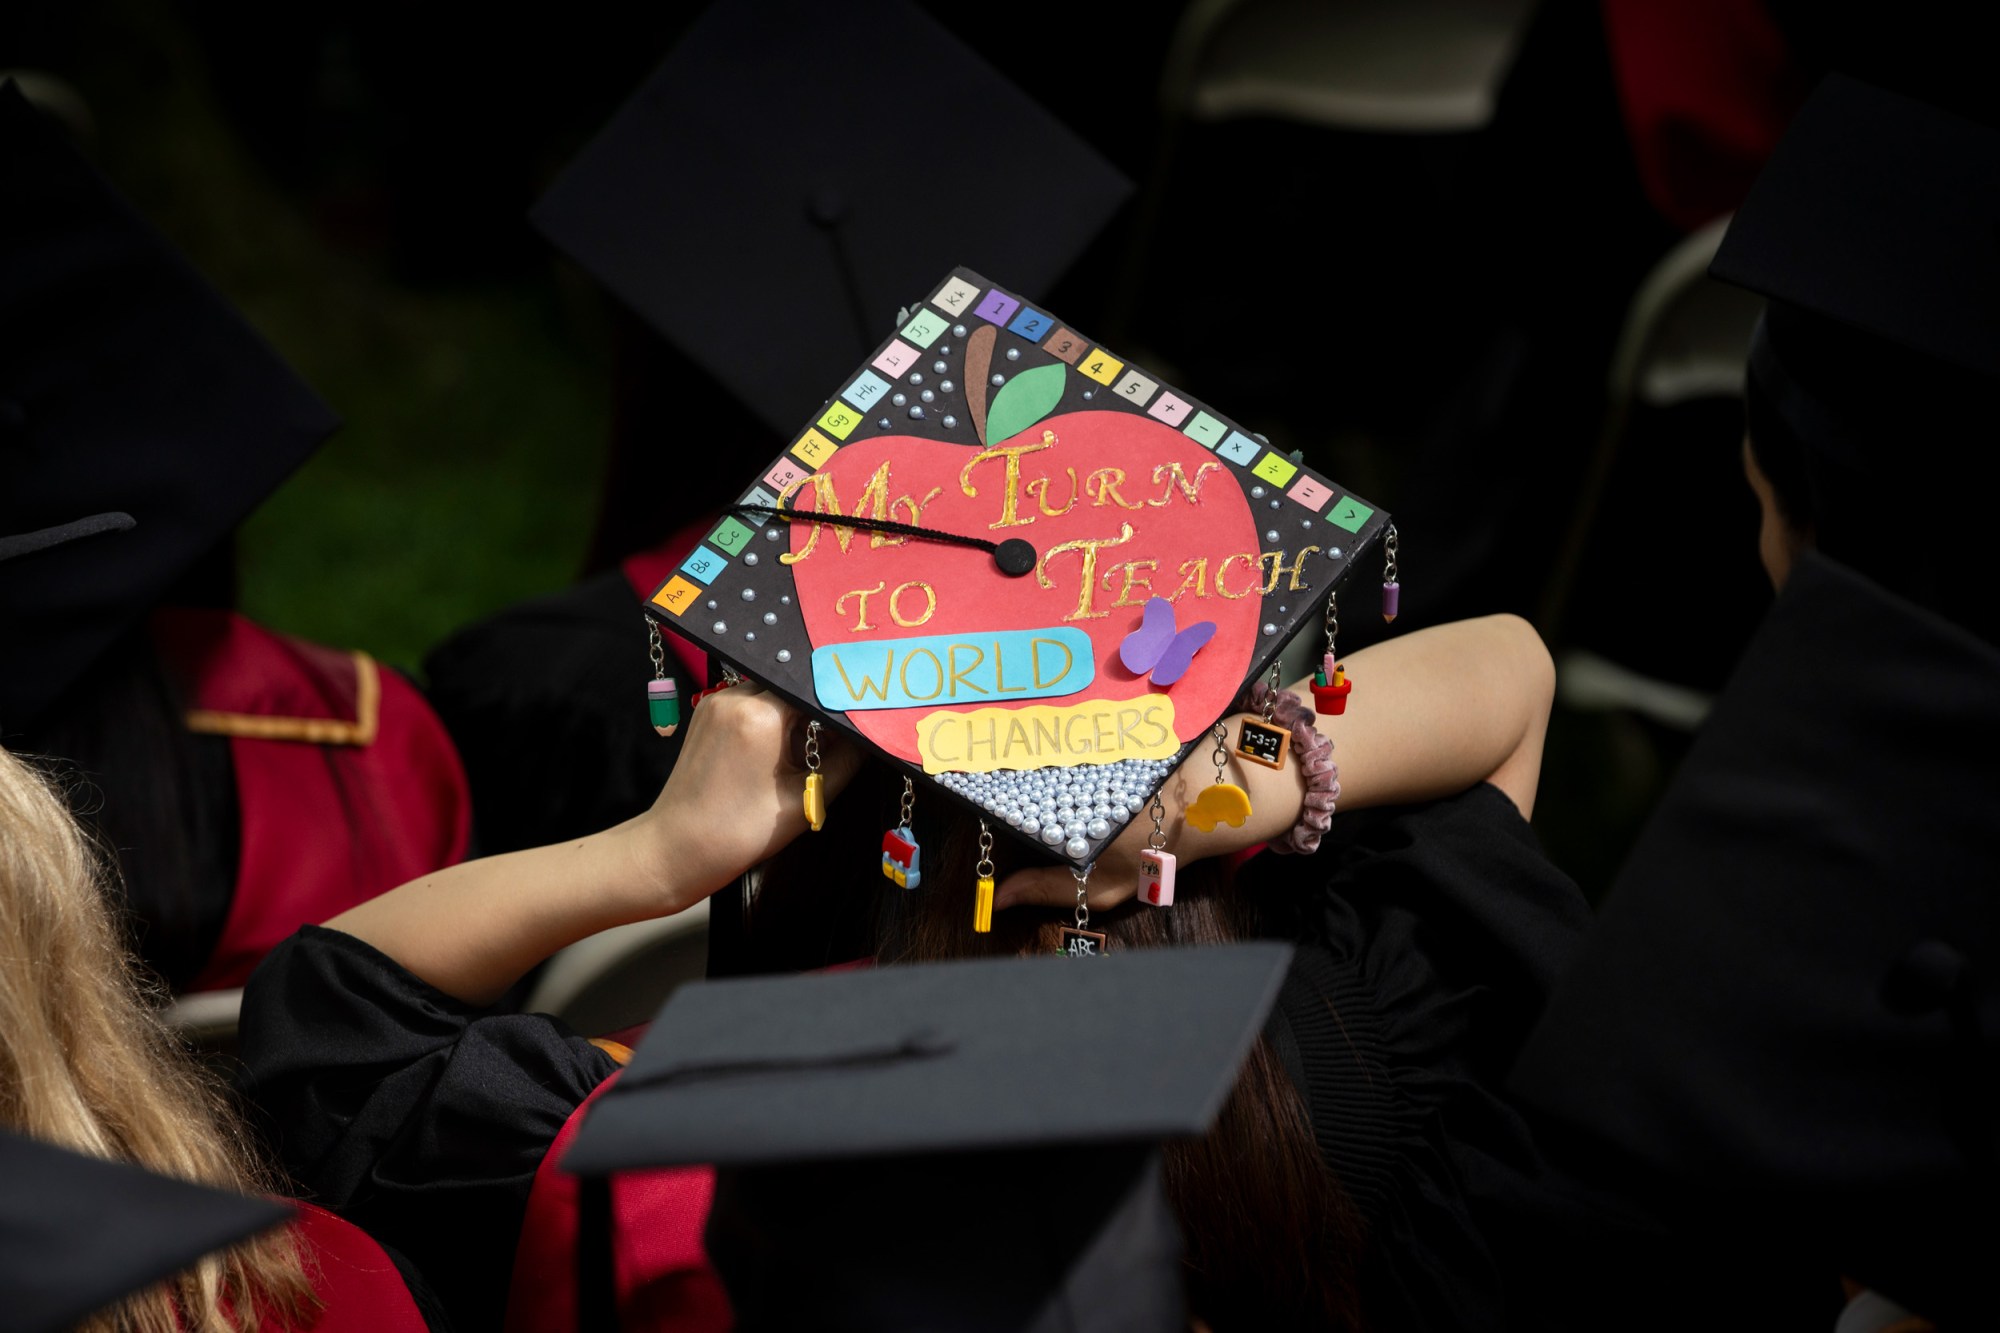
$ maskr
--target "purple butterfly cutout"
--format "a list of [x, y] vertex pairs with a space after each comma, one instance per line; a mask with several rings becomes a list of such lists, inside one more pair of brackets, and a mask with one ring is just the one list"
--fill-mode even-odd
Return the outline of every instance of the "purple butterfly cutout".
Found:
[[1194, 655], [1216, 634], [1217, 626], [1214, 621], [1202, 621], [1177, 632], [1174, 606], [1163, 597], [1154, 596], [1145, 603], [1141, 627], [1125, 636], [1118, 653], [1124, 666], [1136, 675], [1151, 673], [1152, 684], [1169, 687], [1186, 673]]

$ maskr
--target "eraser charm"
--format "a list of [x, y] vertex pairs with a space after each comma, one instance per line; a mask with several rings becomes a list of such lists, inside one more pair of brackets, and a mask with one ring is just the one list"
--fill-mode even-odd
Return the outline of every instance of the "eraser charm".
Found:
[[992, 926], [995, 886], [992, 875], [980, 875], [977, 881], [974, 923], [973, 928], [976, 933], [990, 933]]
[[681, 719], [676, 684], [672, 679], [656, 679], [648, 682], [648, 704], [650, 720], [659, 736], [669, 737], [675, 734]]
[[1142, 901], [1155, 906], [1165, 907], [1172, 905], [1175, 879], [1176, 859], [1173, 853], [1150, 848], [1140, 851], [1139, 880], [1139, 896]]
[[885, 833], [882, 845], [882, 871], [885, 876], [908, 890], [920, 887], [920, 852], [911, 829], [906, 826]]
[[824, 824], [826, 816], [822, 776], [817, 772], [809, 772], [806, 778], [803, 797], [803, 811], [812, 831], [820, 831]]

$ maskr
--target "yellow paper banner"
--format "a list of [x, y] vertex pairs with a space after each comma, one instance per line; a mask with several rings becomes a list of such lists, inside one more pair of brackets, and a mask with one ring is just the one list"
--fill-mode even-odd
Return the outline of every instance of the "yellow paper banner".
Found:
[[1109, 763], [1126, 759], [1171, 757], [1181, 745], [1174, 731], [1174, 705], [1168, 695], [1157, 694], [1122, 700], [1096, 700], [1073, 704], [933, 711], [917, 722], [917, 741], [925, 772], [987, 772], [1004, 769], [1029, 770], [1055, 766]]

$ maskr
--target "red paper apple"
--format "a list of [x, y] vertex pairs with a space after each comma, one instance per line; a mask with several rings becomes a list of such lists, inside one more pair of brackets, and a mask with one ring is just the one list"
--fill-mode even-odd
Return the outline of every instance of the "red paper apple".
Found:
[[[1227, 465], [1181, 432], [1132, 411], [1094, 409], [1042, 419], [987, 448], [1019, 451], [1012, 460], [970, 447], [908, 436], [883, 436], [850, 443], [831, 456], [821, 473], [843, 512], [876, 516], [870, 486], [887, 463], [886, 482], [878, 492], [887, 518], [940, 532], [1030, 543], [1041, 558], [1037, 571], [1017, 578], [1001, 574], [989, 552], [914, 538], [879, 546], [871, 533], [837, 529], [794, 521], [790, 530], [791, 568], [808, 637], [815, 646], [923, 636], [1074, 627], [1089, 636], [1096, 676], [1081, 693], [1022, 702], [1061, 705], [1165, 694], [1173, 700], [1179, 741], [1191, 740], [1240, 693], [1258, 639], [1263, 578], [1258, 531], [1242, 487]], [[1146, 598], [1175, 596], [1178, 624], [1215, 621], [1219, 630], [1180, 680], [1162, 689], [1119, 662], [1118, 646], [1140, 623]], [[920, 763], [914, 724], [938, 706], [1009, 706], [994, 701], [847, 712], [849, 722], [888, 753]], [[1083, 588], [1084, 551], [1054, 549], [1076, 541], [1097, 541], [1094, 588]], [[826, 492], [808, 484], [791, 501], [801, 509], [823, 508]], [[1014, 470], [1011, 523], [1000, 527], [1008, 500], [1010, 466]]]

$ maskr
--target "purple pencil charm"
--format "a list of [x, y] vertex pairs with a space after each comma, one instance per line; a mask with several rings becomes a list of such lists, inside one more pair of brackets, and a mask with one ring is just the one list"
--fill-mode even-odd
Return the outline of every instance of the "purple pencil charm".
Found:
[[1382, 612], [1385, 622], [1393, 622], [1399, 613], [1400, 605], [1400, 586], [1397, 567], [1398, 553], [1398, 531], [1392, 522], [1385, 533], [1384, 580], [1382, 587]]

